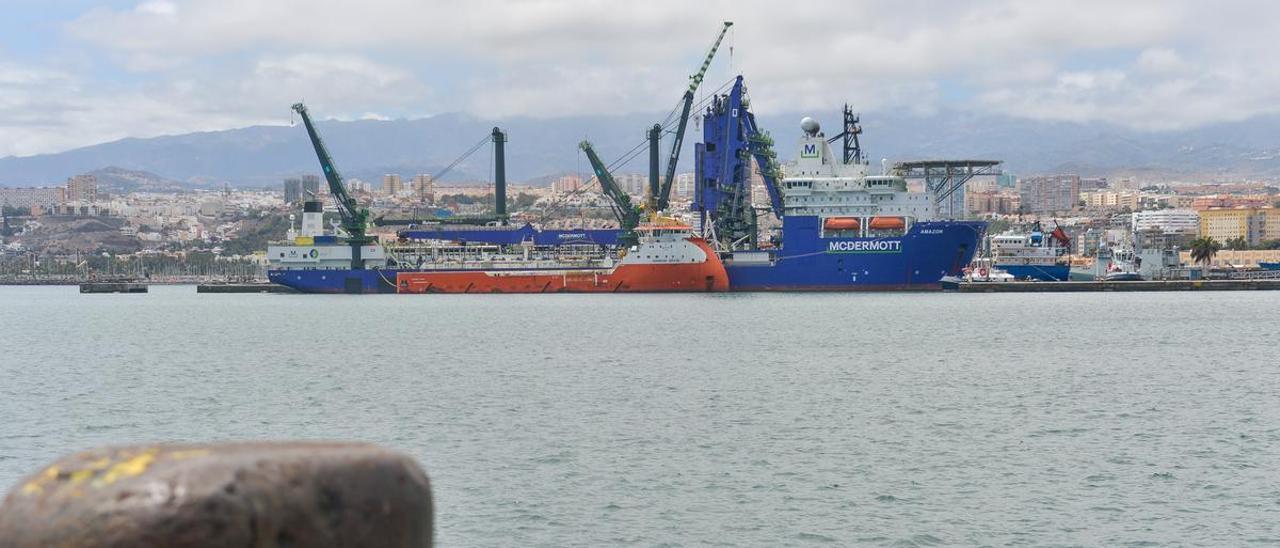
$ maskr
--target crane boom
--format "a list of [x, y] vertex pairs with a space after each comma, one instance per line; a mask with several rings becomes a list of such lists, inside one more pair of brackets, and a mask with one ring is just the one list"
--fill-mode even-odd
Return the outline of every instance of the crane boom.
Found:
[[626, 192], [622, 190], [592, 147], [589, 141], [583, 140], [579, 146], [585, 152], [603, 192], [612, 202], [612, 207], [622, 229], [618, 241], [625, 246], [634, 245], [638, 240], [635, 230], [640, 223], [641, 213], [640, 209], [632, 203]]
[[661, 211], [668, 207], [671, 188], [682, 147], [683, 140], [696, 90], [700, 85], [723, 39], [732, 25], [732, 21], [725, 21], [719, 34], [705, 57], [700, 69], [691, 77], [689, 87], [684, 94], [681, 115], [678, 121], [664, 179], [658, 195], [654, 197], [652, 206], [655, 211]]
[[343, 230], [347, 232], [349, 241], [356, 243], [366, 243], [373, 240], [365, 233], [369, 214], [368, 210], [359, 207], [347, 191], [344, 182], [312, 121], [307, 109], [303, 103], [296, 103], [292, 107], [301, 117], [321, 166], [331, 194], [337, 202]]

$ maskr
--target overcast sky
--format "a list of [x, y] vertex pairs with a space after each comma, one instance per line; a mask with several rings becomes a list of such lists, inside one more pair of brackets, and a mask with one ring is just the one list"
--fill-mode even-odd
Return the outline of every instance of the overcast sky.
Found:
[[779, 2], [660, 0], [629, 1], [231, 0], [151, 0], [145, 1], [5, 0], [0, 25], [0, 156], [54, 152], [115, 139], [289, 122], [288, 105], [303, 97], [317, 116], [339, 118], [419, 117], [457, 110], [487, 117], [657, 112], [670, 109], [725, 18], [735, 22], [705, 84], [710, 90], [739, 72], [746, 76], [757, 113], [831, 110], [847, 100], [863, 111], [902, 109], [925, 114], [943, 108], [1056, 120], [1109, 121], [1144, 130], [1181, 129], [1280, 111], [1280, 2], [1216, 0], [926, 1], [899, 0]]

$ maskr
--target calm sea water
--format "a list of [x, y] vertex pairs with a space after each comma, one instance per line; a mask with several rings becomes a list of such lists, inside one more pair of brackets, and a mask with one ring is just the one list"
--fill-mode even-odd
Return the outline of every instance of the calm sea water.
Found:
[[0, 288], [0, 490], [60, 455], [99, 444], [169, 440], [320, 438], [368, 440], [417, 456], [431, 476], [438, 507], [437, 540], [445, 546], [959, 545], [1237, 545], [1280, 542], [1280, 293], [1031, 294], [1027, 295], [873, 294], [398, 296], [195, 295], [193, 287], [154, 287], [149, 295], [79, 295], [74, 287]]

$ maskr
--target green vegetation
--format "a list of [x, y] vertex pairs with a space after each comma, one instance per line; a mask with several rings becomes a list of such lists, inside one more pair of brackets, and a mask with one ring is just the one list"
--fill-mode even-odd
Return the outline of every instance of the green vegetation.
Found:
[[538, 197], [534, 195], [521, 192], [509, 204], [508, 211], [517, 211], [526, 210], [532, 207], [538, 199]]
[[991, 235], [999, 234], [1009, 230], [1012, 224], [1009, 220], [1002, 218], [994, 219], [989, 222], [987, 233]]
[[1226, 249], [1231, 250], [1246, 250], [1250, 248], [1248, 241], [1243, 237], [1237, 237], [1226, 240], [1224, 244]]
[[[290, 223], [287, 217], [281, 216], [272, 216], [246, 227], [234, 238], [227, 241], [222, 244], [224, 255], [247, 255], [266, 250], [267, 244], [271, 241], [279, 241], [285, 238]], [[247, 225], [251, 222], [245, 221]]]
[[0, 209], [4, 216], [27, 216], [31, 215], [31, 210], [27, 207], [14, 207], [6, 205]]
[[1203, 236], [1190, 241], [1191, 257], [1195, 262], [1204, 264], [1207, 267], [1217, 253], [1222, 249], [1222, 245], [1211, 237]]

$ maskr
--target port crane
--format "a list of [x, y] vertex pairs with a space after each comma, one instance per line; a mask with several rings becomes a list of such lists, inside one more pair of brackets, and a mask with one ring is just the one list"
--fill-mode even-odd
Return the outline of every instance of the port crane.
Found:
[[719, 47], [728, 31], [733, 25], [733, 21], [725, 21], [721, 30], [704, 59], [698, 71], [690, 77], [690, 83], [682, 99], [682, 108], [680, 117], [675, 128], [675, 133], [665, 175], [661, 185], [651, 198], [650, 206], [653, 211], [663, 211], [669, 206], [669, 199], [687, 125], [696, 91], [702, 82]]
[[364, 269], [360, 254], [361, 247], [375, 241], [366, 232], [369, 216], [368, 209], [359, 207], [355, 199], [348, 193], [342, 177], [337, 169], [304, 104], [300, 102], [292, 105], [292, 110], [300, 115], [325, 176], [331, 194], [337, 203], [342, 229], [347, 235], [346, 239], [352, 249], [352, 270]]
[[[703, 80], [716, 52], [733, 23], [726, 20], [698, 71], [690, 77], [690, 84], [683, 96], [681, 114], [675, 126], [675, 135], [664, 180], [658, 187], [658, 143], [662, 129], [662, 124], [656, 124], [647, 131], [650, 149], [650, 197], [647, 205], [650, 212], [656, 213], [668, 207], [670, 194], [695, 93]], [[597, 155], [589, 141], [584, 140], [578, 145], [586, 154], [604, 194], [612, 201], [611, 208], [620, 224], [619, 243], [626, 246], [634, 245], [639, 241], [634, 229], [639, 225], [644, 212], [644, 206], [633, 204], [628, 195], [616, 182], [606, 166]]]
[[638, 237], [635, 231], [640, 222], [642, 211], [641, 207], [632, 203], [629, 196], [617, 183], [597, 154], [589, 141], [585, 140], [578, 145], [586, 155], [604, 194], [612, 201], [611, 208], [619, 222], [621, 230], [618, 239], [619, 244], [625, 246], [637, 245]]

